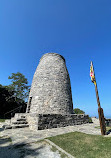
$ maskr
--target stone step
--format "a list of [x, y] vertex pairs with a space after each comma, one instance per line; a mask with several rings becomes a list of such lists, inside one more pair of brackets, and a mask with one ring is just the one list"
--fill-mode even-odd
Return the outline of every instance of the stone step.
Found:
[[15, 114], [14, 118], [17, 119], [17, 118], [21, 119], [22, 118], [26, 118], [27, 114], [25, 113], [15, 113]]
[[10, 125], [4, 125], [1, 127], [5, 129], [3, 130], [8, 129], [12, 129], [12, 126]]
[[28, 122], [26, 121], [15, 121], [17, 122], [12, 122], [12, 124], [28, 124]]
[[27, 116], [26, 118], [27, 114], [25, 113], [15, 113], [15, 116], [11, 118], [11, 119], [4, 123], [6, 124], [1, 127], [5, 129], [3, 130], [9, 129], [20, 128], [29, 127], [27, 120]]
[[28, 115], [25, 113], [15, 113], [15, 117], [24, 116]]
[[17, 120], [17, 118], [11, 118], [11, 123], [14, 122], [18, 121]]
[[21, 121], [26, 121], [26, 118], [22, 117], [24, 118], [11, 118], [11, 122], [15, 122], [20, 120]]
[[13, 120], [22, 119], [26, 119], [26, 116], [21, 116], [17, 117], [11, 118]]
[[24, 118], [20, 118], [22, 119], [17, 118], [16, 121], [26, 121], [26, 119]]
[[10, 124], [11, 122], [10, 118], [9, 120], [8, 118], [6, 121], [5, 119], [5, 124]]
[[26, 118], [26, 116], [21, 116], [21, 118]]
[[19, 128], [29, 127], [29, 125], [27, 124], [20, 124], [18, 125], [12, 125], [12, 129]]
[[22, 128], [29, 127], [29, 125], [27, 124], [21, 124], [19, 125], [6, 125], [4, 128], [4, 130], [9, 129]]

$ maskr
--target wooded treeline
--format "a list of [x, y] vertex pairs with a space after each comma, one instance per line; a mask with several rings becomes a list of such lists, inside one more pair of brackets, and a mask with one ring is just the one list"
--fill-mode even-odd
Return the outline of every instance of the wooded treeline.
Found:
[[10, 85], [4, 86], [0, 84], [0, 118], [10, 118], [16, 113], [24, 113], [26, 111], [27, 101], [28, 93], [29, 95], [30, 86], [28, 86], [28, 82], [24, 75], [22, 73], [18, 72], [16, 73], [12, 73], [12, 75], [7, 78], [11, 80], [11, 84]]

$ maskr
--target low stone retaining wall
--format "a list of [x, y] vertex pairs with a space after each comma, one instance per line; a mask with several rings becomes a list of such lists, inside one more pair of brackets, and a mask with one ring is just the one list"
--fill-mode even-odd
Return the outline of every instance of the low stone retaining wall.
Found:
[[107, 126], [111, 127], [111, 119], [106, 119], [105, 117], [105, 122], [106, 126]]
[[31, 113], [33, 114], [29, 114], [27, 117], [27, 119], [29, 126], [29, 128], [32, 130], [40, 130], [53, 128], [57, 128], [61, 127], [70, 126], [84, 124], [89, 122], [89, 118], [88, 115], [78, 114], [80, 115], [74, 114], [63, 115], [59, 114], [37, 114]]

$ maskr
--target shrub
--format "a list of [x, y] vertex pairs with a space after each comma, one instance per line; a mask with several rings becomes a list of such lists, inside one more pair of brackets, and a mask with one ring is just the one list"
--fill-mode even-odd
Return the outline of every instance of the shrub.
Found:
[[73, 110], [75, 114], [85, 114], [85, 112], [84, 111], [79, 109], [80, 108], [76, 108]]
[[93, 123], [92, 120], [91, 116], [90, 118], [89, 116], [89, 123]]

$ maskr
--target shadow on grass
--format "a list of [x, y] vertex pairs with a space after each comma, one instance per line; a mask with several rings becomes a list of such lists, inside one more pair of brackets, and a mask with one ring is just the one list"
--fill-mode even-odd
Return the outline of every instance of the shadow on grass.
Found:
[[0, 128], [0, 132], [4, 130], [4, 128]]
[[10, 158], [8, 157], [13, 158], [24, 158], [26, 156], [37, 157], [40, 153], [40, 151], [38, 151], [44, 147], [45, 146], [41, 145], [41, 144], [34, 148], [33, 148], [31, 144], [21, 143], [17, 143], [13, 145], [12, 142], [11, 138], [5, 138], [1, 137], [0, 140], [0, 158]]

